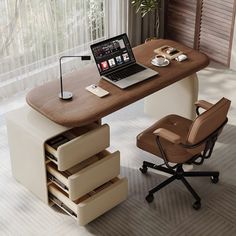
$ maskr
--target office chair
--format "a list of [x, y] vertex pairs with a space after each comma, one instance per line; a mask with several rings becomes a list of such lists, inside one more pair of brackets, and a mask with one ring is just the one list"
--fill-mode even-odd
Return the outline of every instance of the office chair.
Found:
[[[202, 100], [195, 102], [197, 115], [194, 121], [185, 118], [177, 115], [169, 115], [163, 118], [141, 133], [137, 137], [137, 146], [141, 149], [162, 158], [165, 163], [158, 165], [145, 161], [140, 169], [143, 174], [147, 173], [148, 168], [155, 169], [169, 174], [172, 176], [149, 191], [149, 193], [146, 197], [147, 202], [152, 202], [154, 198], [153, 194], [161, 189], [175, 180], [181, 180], [186, 187], [196, 200], [192, 205], [195, 210], [201, 209], [201, 199], [186, 179], [185, 177], [210, 177], [213, 183], [217, 183], [219, 180], [219, 171], [184, 171], [183, 164], [192, 164], [201, 165], [204, 161], [206, 159], [210, 158], [216, 141], [223, 128], [227, 122], [227, 114], [231, 103], [227, 98], [223, 98], [214, 105]], [[203, 109], [200, 115], [200, 108]]]

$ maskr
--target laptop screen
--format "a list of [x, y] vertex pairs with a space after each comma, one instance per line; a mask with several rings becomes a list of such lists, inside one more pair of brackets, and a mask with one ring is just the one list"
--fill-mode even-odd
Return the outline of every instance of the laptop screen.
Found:
[[104, 75], [129, 64], [136, 61], [135, 60], [128, 38], [126, 34], [121, 34], [121, 35], [114, 37], [98, 43], [91, 45], [91, 49], [97, 66], [99, 71], [100, 75]]

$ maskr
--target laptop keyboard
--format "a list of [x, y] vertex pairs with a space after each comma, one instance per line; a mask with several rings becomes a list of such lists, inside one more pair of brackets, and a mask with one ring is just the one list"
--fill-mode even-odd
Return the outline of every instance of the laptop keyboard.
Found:
[[146, 69], [146, 68], [138, 64], [134, 64], [130, 66], [121, 70], [111, 73], [108, 75], [106, 75], [106, 77], [114, 82], [118, 81], [125, 78], [142, 71]]

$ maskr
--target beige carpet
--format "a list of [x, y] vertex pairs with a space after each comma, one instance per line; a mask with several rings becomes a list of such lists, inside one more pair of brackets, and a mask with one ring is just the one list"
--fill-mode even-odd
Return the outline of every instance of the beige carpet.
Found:
[[111, 115], [104, 119], [111, 127], [112, 148], [121, 150], [122, 175], [127, 177], [129, 182], [129, 195], [128, 200], [97, 219], [85, 227], [81, 227], [69, 216], [47, 206], [40, 201], [26, 189], [15, 181], [11, 176], [9, 152], [7, 142], [7, 135], [3, 113], [24, 105], [24, 95], [20, 95], [0, 103], [0, 235], [105, 235], [111, 236], [116, 235], [154, 235], [187, 235], [195, 236], [222, 235], [227, 236], [236, 235], [236, 156], [236, 92], [236, 73], [227, 70], [210, 67], [199, 73], [200, 83], [200, 93], [199, 98], [215, 101], [224, 96], [232, 100], [232, 105], [229, 117], [229, 122], [217, 143], [215, 150], [211, 159], [206, 161], [205, 165], [200, 167], [201, 169], [214, 170], [220, 170], [220, 182], [216, 185], [211, 183], [208, 178], [196, 178], [189, 180], [202, 199], [202, 209], [198, 211], [193, 210], [191, 206], [193, 199], [181, 182], [176, 181], [155, 195], [154, 203], [148, 204], [144, 199], [148, 190], [166, 178], [151, 172], [147, 175], [142, 175], [138, 170], [143, 160], [160, 161], [135, 147], [135, 138], [138, 133], [150, 125], [154, 120], [143, 115], [143, 101], [136, 103]]

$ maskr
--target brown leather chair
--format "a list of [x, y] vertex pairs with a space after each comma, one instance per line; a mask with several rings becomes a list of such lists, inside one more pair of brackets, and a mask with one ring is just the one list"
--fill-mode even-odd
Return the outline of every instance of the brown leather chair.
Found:
[[[193, 205], [194, 210], [200, 209], [201, 205], [201, 199], [188, 182], [185, 177], [206, 176], [210, 176], [213, 183], [217, 183], [219, 179], [219, 171], [191, 171], [185, 172], [183, 168], [184, 163], [199, 165], [203, 163], [205, 159], [209, 158], [211, 155], [216, 141], [223, 128], [227, 122], [227, 114], [231, 103], [227, 98], [223, 98], [214, 105], [208, 102], [201, 100], [195, 103], [197, 116], [194, 121], [185, 118], [177, 115], [169, 115], [163, 118], [141, 133], [137, 137], [137, 145], [138, 147], [163, 159], [164, 163], [160, 165], [156, 165], [150, 162], [144, 161], [140, 171], [145, 174], [148, 168], [155, 169], [170, 174], [172, 176], [154, 188], [150, 190], [146, 198], [147, 202], [152, 202], [154, 198], [153, 194], [176, 179], [181, 180], [196, 200]], [[204, 111], [200, 114], [199, 111], [201, 107]]]

